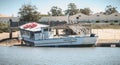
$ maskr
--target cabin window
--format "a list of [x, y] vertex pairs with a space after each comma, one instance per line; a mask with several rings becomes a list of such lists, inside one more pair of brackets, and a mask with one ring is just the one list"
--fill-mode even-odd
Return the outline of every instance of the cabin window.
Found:
[[40, 36], [41, 38], [40, 33], [34, 33], [34, 36], [35, 40], [40, 40]]
[[45, 28], [44, 31], [51, 31], [51, 29]]
[[48, 31], [48, 28], [47, 28], [45, 29], [44, 30], [44, 31]]
[[29, 36], [31, 34], [29, 33], [31, 32], [27, 31], [22, 30], [21, 33], [23, 35], [25, 35]]
[[21, 33], [22, 35], [26, 35], [26, 31], [22, 30]]
[[30, 32], [26, 31], [25, 30], [23, 34], [29, 36], [30, 36]]
[[33, 41], [34, 37], [34, 33], [31, 33], [30, 35], [30, 39], [32, 39]]

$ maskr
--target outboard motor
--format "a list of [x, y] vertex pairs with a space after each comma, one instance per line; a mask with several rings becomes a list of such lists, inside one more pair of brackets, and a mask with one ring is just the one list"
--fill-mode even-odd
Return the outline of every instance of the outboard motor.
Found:
[[91, 34], [90, 37], [95, 37], [95, 34]]

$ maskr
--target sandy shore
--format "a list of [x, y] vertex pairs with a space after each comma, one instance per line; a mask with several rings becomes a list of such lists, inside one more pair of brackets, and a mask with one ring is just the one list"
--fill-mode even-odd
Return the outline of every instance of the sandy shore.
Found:
[[0, 43], [0, 46], [12, 46], [18, 44], [20, 44], [20, 41], [19, 43], [17, 39], [10, 39], [12, 40], [7, 40], [3, 42]]
[[120, 40], [120, 29], [94, 29], [93, 28], [92, 33], [94, 33], [99, 36], [99, 39], [113, 39]]
[[[2, 39], [9, 38], [9, 33], [0, 33], [0, 41]], [[13, 37], [18, 37], [19, 31], [15, 31], [17, 32], [13, 32]]]
[[[20, 44], [17, 39], [10, 39], [12, 40], [3, 41], [5, 42], [0, 42], [0, 46], [13, 46], [15, 44]], [[9, 33], [0, 33], [0, 40], [7, 38], [9, 38]], [[19, 31], [15, 32], [13, 32], [13, 37], [18, 37]]]
[[97, 43], [116, 43], [120, 42], [120, 29], [92, 29], [92, 33], [94, 33], [98, 36], [98, 40]]
[[[98, 43], [107, 42], [105, 41], [110, 42], [120, 42], [120, 29], [92, 29], [92, 33], [94, 33], [99, 36], [98, 39], [97, 43]], [[11, 40], [5, 41], [1, 43], [0, 44], [0, 45], [5, 46], [10, 46], [16, 44], [21, 44], [17, 41], [19, 40], [13, 39]], [[9, 33], [0, 33], [0, 40], [5, 38], [9, 38]], [[13, 32], [13, 37], [18, 37], [19, 31], [15, 32]]]

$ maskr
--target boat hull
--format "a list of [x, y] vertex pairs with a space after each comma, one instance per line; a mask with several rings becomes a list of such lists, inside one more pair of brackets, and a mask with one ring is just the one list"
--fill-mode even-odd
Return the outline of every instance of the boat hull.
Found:
[[59, 38], [55, 38], [40, 40], [34, 40], [24, 39], [24, 42], [27, 44], [25, 45], [36, 46], [48, 47], [52, 46], [59, 47], [60, 46], [64, 47], [65, 45], [65, 47], [70, 46], [87, 46], [85, 47], [90, 46], [91, 46], [95, 45], [98, 37], [97, 36], [93, 37], [85, 36], [87, 37], [71, 37]]

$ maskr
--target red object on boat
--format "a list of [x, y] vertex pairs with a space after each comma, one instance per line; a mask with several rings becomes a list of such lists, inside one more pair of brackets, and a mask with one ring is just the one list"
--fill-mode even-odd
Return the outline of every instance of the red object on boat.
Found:
[[35, 23], [29, 23], [31, 24], [27, 24], [22, 28], [26, 28], [24, 29], [29, 28], [33, 28], [37, 26], [37, 24]]
[[33, 23], [31, 24], [31, 28], [33, 28], [37, 26], [37, 24]]

